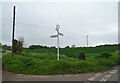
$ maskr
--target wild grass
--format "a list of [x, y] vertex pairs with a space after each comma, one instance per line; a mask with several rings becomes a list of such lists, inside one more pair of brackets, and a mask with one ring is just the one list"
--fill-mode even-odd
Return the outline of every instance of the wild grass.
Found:
[[5, 54], [2, 59], [2, 64], [3, 70], [12, 72], [16, 73], [31, 74], [47, 75], [48, 74], [69, 74], [78, 73], [95, 72], [104, 71], [113, 67], [117, 65], [118, 63], [118, 55], [116, 53], [112, 54], [112, 56], [105, 58], [104, 57], [96, 59], [95, 56], [90, 55], [86, 55], [86, 61], [82, 60], [78, 60], [77, 58], [69, 57], [65, 55], [60, 55], [60, 59], [61, 60], [57, 61], [57, 55], [54, 53], [47, 52], [43, 53], [37, 52], [26, 52], [21, 55], [17, 55], [17, 54], [13, 56], [12, 57], [10, 53]]

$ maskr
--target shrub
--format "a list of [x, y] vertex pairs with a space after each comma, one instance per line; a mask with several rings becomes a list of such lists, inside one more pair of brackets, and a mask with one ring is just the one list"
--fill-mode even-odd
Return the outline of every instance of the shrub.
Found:
[[23, 48], [24, 38], [22, 37], [18, 40], [14, 39], [13, 45], [14, 51], [14, 53], [18, 54], [22, 54], [23, 50]]
[[113, 55], [111, 55], [111, 54], [107, 52], [103, 52], [101, 55], [97, 55], [95, 58], [97, 59], [100, 58], [107, 58]]
[[107, 52], [103, 52], [102, 55], [103, 57], [107, 58], [113, 55], [111, 55], [111, 54]]
[[2, 48], [2, 53], [5, 53], [7, 51], [3, 49]]

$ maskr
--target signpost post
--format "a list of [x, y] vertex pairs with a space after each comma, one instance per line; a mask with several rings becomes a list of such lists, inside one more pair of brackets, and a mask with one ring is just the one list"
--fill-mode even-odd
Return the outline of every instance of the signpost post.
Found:
[[59, 60], [59, 36], [64, 36], [62, 35], [64, 34], [60, 33], [59, 32], [60, 25], [56, 25], [55, 31], [56, 30], [57, 31], [57, 35], [52, 35], [51, 38], [53, 38], [57, 37], [57, 60]]

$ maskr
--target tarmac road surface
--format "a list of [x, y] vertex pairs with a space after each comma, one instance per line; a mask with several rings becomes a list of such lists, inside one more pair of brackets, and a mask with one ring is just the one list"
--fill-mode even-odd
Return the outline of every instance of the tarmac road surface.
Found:
[[97, 73], [93, 73], [79, 74], [62, 75], [30, 75], [16, 74], [9, 72], [4, 71], [2, 72], [3, 74], [2, 73], [3, 79], [3, 81], [89, 81], [87, 82], [92, 81], [118, 81], [118, 67], [116, 67], [108, 71]]

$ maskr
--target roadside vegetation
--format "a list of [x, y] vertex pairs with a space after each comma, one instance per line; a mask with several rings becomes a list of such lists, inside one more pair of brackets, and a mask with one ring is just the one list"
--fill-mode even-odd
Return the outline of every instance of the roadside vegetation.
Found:
[[[21, 54], [16, 54], [13, 56], [9, 53], [4, 54], [3, 58], [2, 59], [2, 66], [4, 71], [8, 71], [16, 73], [31, 74], [47, 75], [48, 74], [72, 74], [79, 73], [94, 72], [98, 72], [107, 70], [114, 67], [114, 66], [118, 65], [118, 54], [116, 50], [117, 50], [117, 45], [115, 48], [115, 46], [113, 47], [100, 47], [92, 48], [94, 47], [84, 48], [66, 48], [60, 49], [61, 54], [60, 57], [60, 61], [56, 60], [57, 55], [56, 54], [56, 50], [55, 48], [51, 48], [33, 49], [25, 49], [25, 51]], [[80, 50], [84, 52], [86, 56], [86, 60], [79, 60], [77, 57], [77, 56]]]

